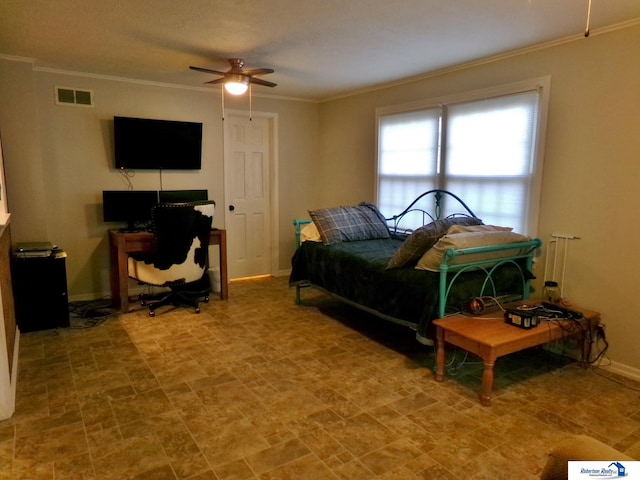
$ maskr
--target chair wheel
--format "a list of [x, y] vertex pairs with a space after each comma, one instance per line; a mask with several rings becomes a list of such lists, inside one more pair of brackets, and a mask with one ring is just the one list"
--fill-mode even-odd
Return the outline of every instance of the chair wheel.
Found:
[[200, 309], [201, 308], [197, 307], [196, 306], [195, 313], [200, 313]]
[[203, 300], [204, 303], [208, 303], [209, 301], [209, 296], [205, 296]]
[[151, 317], [155, 317], [155, 311], [149, 311], [149, 316]]

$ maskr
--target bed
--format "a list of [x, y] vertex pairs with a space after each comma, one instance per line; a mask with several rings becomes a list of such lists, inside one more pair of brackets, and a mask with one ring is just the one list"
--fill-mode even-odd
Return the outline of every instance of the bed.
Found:
[[310, 287], [321, 290], [342, 301], [380, 317], [406, 326], [416, 331], [416, 339], [430, 346], [433, 335], [432, 320], [469, 308], [473, 305], [482, 307], [491, 301], [502, 303], [529, 298], [533, 258], [543, 242], [518, 233], [507, 227], [484, 224], [458, 196], [445, 190], [435, 189], [422, 194], [400, 213], [389, 218], [383, 217], [375, 206], [369, 203], [308, 211], [312, 219], [294, 220], [297, 247], [293, 256], [289, 285], [296, 288], [296, 302], [301, 303], [301, 289]]

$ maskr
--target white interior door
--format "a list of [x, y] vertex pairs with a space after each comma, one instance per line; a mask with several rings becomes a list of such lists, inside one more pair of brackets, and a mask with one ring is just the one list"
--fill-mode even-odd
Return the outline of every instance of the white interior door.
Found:
[[254, 115], [252, 119], [242, 112], [232, 113], [227, 112], [224, 122], [225, 204], [225, 224], [227, 231], [227, 247], [229, 279], [233, 279], [270, 274], [272, 265], [272, 206], [271, 177], [273, 157], [273, 131], [271, 119]]

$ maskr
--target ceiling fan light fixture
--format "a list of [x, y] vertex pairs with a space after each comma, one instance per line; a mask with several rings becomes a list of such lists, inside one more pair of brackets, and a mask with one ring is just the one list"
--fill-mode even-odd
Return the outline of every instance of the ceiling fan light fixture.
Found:
[[205, 83], [210, 84], [223, 84], [223, 88], [221, 91], [222, 113], [222, 119], [224, 120], [225, 104], [225, 91], [230, 94], [237, 96], [244, 94], [249, 89], [249, 117], [251, 121], [252, 102], [251, 93], [251, 85], [256, 84], [269, 87], [274, 87], [278, 84], [256, 77], [268, 74], [275, 72], [270, 68], [262, 68], [252, 69], [247, 71], [243, 70], [244, 60], [237, 58], [228, 59], [231, 69], [226, 72], [219, 71], [201, 67], [193, 66], [188, 67], [193, 70], [219, 75], [221, 77]]
[[227, 92], [233, 95], [242, 95], [247, 91], [249, 83], [249, 79], [246, 75], [234, 74], [228, 74], [225, 79], [224, 83], [224, 87]]

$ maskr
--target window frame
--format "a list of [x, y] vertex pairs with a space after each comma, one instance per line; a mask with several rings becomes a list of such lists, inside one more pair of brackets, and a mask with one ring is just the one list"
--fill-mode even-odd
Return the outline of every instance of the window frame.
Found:
[[[551, 76], [544, 76], [512, 83], [415, 101], [402, 104], [378, 107], [375, 112], [376, 117], [375, 150], [376, 161], [374, 181], [374, 193], [377, 203], [379, 203], [380, 147], [380, 136], [381, 118], [385, 116], [438, 108], [442, 109], [447, 106], [533, 91], [538, 91], [539, 96], [536, 138], [533, 146], [534, 150], [533, 154], [534, 160], [533, 169], [529, 182], [529, 200], [528, 216], [525, 220], [526, 231], [521, 233], [533, 235], [537, 232], [540, 209], [543, 164], [545, 148], [547, 120], [550, 94]], [[438, 178], [439, 185], [446, 184], [444, 178]], [[446, 131], [446, 125], [442, 126]]]

